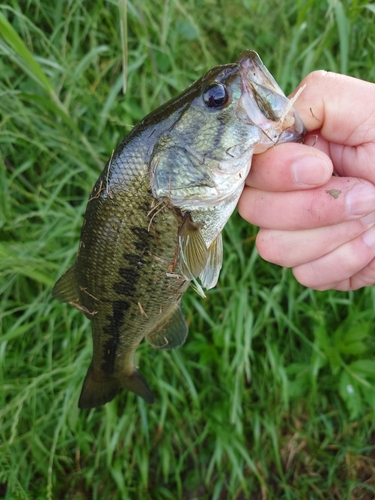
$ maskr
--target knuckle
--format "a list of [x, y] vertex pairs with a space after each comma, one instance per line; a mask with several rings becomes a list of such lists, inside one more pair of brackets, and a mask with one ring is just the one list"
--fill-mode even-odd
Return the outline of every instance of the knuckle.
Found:
[[259, 254], [263, 259], [274, 264], [283, 265], [283, 255], [282, 246], [279, 238], [274, 237], [275, 232], [272, 230], [262, 228], [259, 232], [256, 239], [256, 247]]
[[307, 197], [307, 215], [310, 223], [310, 227], [320, 227], [321, 225], [325, 225], [326, 220], [322, 220], [325, 215], [324, 205], [320, 191], [315, 191], [312, 195]]
[[311, 288], [317, 290], [327, 290], [326, 286], [322, 282], [321, 277], [317, 276], [311, 263], [307, 263], [293, 268], [292, 272], [296, 280], [301, 284], [306, 287]]
[[327, 191], [327, 186], [322, 187], [305, 194], [305, 207], [307, 219], [311, 228], [316, 228], [339, 223], [344, 221], [346, 216], [345, 206], [343, 206], [344, 202], [344, 196], [336, 198]]
[[311, 88], [313, 88], [320, 83], [322, 79], [328, 75], [330, 75], [331, 74], [324, 70], [315, 70], [308, 74], [302, 81], [300, 85], [301, 86], [302, 86], [306, 84], [306, 91], [303, 92], [306, 93], [311, 92]]

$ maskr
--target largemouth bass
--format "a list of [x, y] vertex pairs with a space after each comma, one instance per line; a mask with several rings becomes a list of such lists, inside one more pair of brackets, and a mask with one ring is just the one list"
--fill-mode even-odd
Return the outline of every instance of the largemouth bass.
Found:
[[116, 149], [96, 183], [89, 198], [83, 224], [76, 262], [56, 284], [53, 290], [54, 297], [79, 309], [92, 321], [93, 358], [85, 379], [79, 401], [79, 408], [97, 407], [112, 400], [123, 387], [132, 391], [149, 403], [153, 402], [152, 392], [134, 365], [134, 355], [137, 347], [144, 338], [153, 348], [172, 349], [184, 344], [188, 330], [180, 304], [182, 296], [190, 284], [204, 297], [203, 288], [210, 289], [216, 285], [222, 264], [222, 229], [235, 208], [250, 168], [252, 155], [285, 141], [298, 141], [304, 136], [304, 126], [289, 101], [254, 51], [245, 51], [237, 63], [214, 67], [181, 94], [144, 118]]

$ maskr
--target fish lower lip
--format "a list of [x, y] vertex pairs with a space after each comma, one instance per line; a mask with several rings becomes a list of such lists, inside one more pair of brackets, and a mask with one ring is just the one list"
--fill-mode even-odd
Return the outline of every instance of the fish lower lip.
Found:
[[243, 52], [239, 61], [239, 65], [242, 67], [246, 66], [250, 66], [254, 65], [256, 67], [264, 66], [258, 54], [253, 50], [247, 50]]
[[297, 124], [298, 122], [298, 127], [301, 123], [302, 130], [298, 128], [297, 130], [297, 126], [290, 127], [290, 129], [285, 130], [280, 136], [277, 142], [279, 143], [290, 142], [301, 142], [305, 136], [306, 132], [305, 128], [300, 118], [296, 113], [295, 118]]
[[296, 111], [294, 116], [295, 118], [295, 122], [294, 127], [296, 131], [297, 135], [300, 134], [300, 139], [301, 139], [305, 136], [306, 132], [306, 130], [301, 118], [300, 117]]
[[293, 125], [289, 128], [283, 131], [280, 137], [278, 142], [301, 142], [306, 134], [306, 129], [300, 117], [296, 111], [294, 111], [293, 114], [294, 121]]

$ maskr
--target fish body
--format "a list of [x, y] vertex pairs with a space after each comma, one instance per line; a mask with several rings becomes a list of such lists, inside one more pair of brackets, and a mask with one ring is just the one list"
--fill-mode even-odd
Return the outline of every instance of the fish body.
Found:
[[191, 283], [200, 294], [216, 285], [222, 263], [221, 231], [236, 206], [250, 168], [252, 155], [281, 142], [300, 140], [304, 134], [303, 124], [283, 93], [254, 51], [245, 51], [238, 62], [213, 68], [178, 96], [144, 118], [116, 149], [96, 183], [88, 200], [77, 257], [74, 264], [53, 288], [53, 296], [78, 308], [91, 320], [93, 341], [93, 358], [84, 382], [79, 402], [79, 408], [97, 407], [113, 399], [122, 388], [132, 391], [149, 403], [153, 402], [152, 392], [134, 365], [134, 352], [144, 337], [150, 345], [159, 349], [172, 349], [184, 344], [188, 330], [181, 308], [181, 297]]

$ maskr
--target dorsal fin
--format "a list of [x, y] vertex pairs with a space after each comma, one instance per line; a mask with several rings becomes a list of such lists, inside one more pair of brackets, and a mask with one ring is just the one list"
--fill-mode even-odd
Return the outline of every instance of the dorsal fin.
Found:
[[157, 349], [174, 349], [181, 346], [184, 343], [188, 333], [188, 329], [180, 304], [176, 304], [169, 316], [162, 321], [162, 323], [157, 326], [156, 329], [146, 336], [146, 341], [153, 347]]
[[62, 302], [73, 303], [79, 304], [79, 288], [78, 286], [75, 268], [75, 264], [73, 264], [68, 270], [57, 282], [54, 287], [52, 291], [52, 296]]

